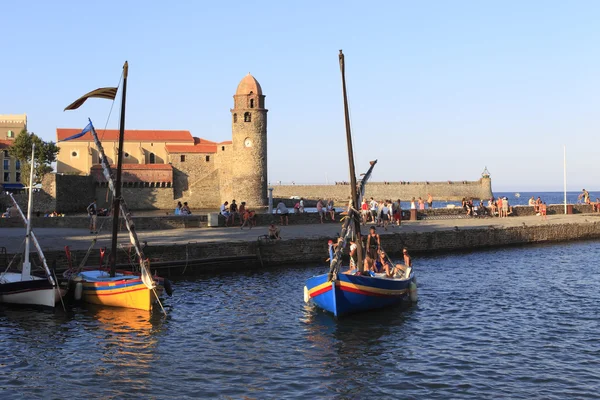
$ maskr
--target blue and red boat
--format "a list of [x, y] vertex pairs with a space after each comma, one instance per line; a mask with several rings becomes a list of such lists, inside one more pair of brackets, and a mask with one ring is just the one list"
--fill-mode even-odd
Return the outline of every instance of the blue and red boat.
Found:
[[347, 274], [339, 274], [337, 280], [329, 281], [328, 274], [318, 275], [307, 280], [305, 290], [305, 300], [311, 301], [319, 307], [332, 313], [337, 317], [353, 313], [386, 307], [401, 304], [409, 304], [417, 300], [417, 289], [415, 272], [411, 271], [407, 279], [401, 279], [381, 277], [360, 276]]
[[[304, 298], [306, 302], [311, 302], [317, 306], [332, 313], [337, 317], [353, 313], [417, 301], [417, 286], [415, 273], [411, 265], [402, 266], [403, 274], [398, 277], [390, 277], [382, 273], [365, 273], [362, 254], [364, 250], [362, 246], [360, 216], [358, 209], [364, 195], [366, 184], [377, 161], [372, 161], [369, 169], [358, 184], [356, 178], [348, 108], [345, 78], [344, 55], [340, 49], [339, 59], [342, 78], [346, 131], [350, 173], [350, 188], [351, 200], [338, 243], [335, 247], [330, 244], [330, 269], [328, 273], [316, 276], [308, 279], [304, 288]], [[353, 259], [355, 267], [354, 274], [340, 272], [342, 261], [342, 255], [350, 240], [354, 241], [357, 245]]]

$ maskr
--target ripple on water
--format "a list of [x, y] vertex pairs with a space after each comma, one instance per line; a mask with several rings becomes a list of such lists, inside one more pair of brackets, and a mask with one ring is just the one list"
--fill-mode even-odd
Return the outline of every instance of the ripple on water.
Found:
[[165, 303], [169, 316], [165, 318], [159, 313], [89, 307], [76, 308], [65, 315], [0, 308], [0, 398], [29, 398], [99, 397], [110, 398], [302, 398], [474, 398], [597, 398], [600, 391], [599, 289], [600, 280], [595, 261], [600, 253], [600, 243], [586, 242], [560, 245], [504, 249], [482, 252], [415, 258], [419, 282], [419, 303], [412, 307], [376, 311], [339, 320], [303, 302], [302, 286], [308, 276], [323, 272], [324, 267], [292, 267], [253, 273], [224, 274], [213, 278], [183, 279], [176, 282], [176, 294]]

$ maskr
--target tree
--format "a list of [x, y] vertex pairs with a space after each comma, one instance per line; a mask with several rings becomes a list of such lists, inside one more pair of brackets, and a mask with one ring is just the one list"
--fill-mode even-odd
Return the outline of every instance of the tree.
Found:
[[21, 181], [25, 186], [29, 186], [32, 144], [35, 143], [35, 158], [34, 183], [40, 183], [45, 175], [53, 170], [50, 164], [55, 162], [60, 149], [52, 142], [46, 142], [32, 132], [31, 134], [24, 128], [17, 136], [9, 149], [9, 155], [19, 160], [21, 164]]

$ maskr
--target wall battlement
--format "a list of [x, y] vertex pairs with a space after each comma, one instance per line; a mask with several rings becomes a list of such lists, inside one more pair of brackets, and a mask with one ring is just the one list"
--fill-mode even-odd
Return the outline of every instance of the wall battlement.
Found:
[[[493, 196], [490, 177], [472, 181], [423, 182], [388, 182], [376, 182], [368, 183], [365, 194], [365, 198], [373, 197], [378, 200], [385, 199], [408, 201], [413, 197], [426, 199], [428, 194], [432, 195], [434, 200], [451, 201], [459, 201], [463, 198], [488, 199]], [[273, 196], [279, 198], [288, 198], [294, 196], [302, 197], [306, 199], [332, 199], [337, 202], [347, 202], [350, 197], [350, 189], [348, 185], [338, 184], [334, 185], [273, 185]]]

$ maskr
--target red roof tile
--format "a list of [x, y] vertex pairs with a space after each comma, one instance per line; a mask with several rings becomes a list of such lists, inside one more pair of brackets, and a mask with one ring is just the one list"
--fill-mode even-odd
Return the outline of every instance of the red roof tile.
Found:
[[198, 144], [196, 145], [166, 145], [167, 152], [172, 153], [217, 153], [217, 144]]
[[[172, 166], [169, 164], [123, 164], [122, 169], [125, 170], [142, 170], [146, 169], [159, 170], [172, 170]], [[92, 169], [102, 169], [102, 166], [98, 164], [91, 166]], [[116, 170], [116, 165], [110, 165], [110, 169]]]
[[[190, 144], [194, 142], [194, 140], [190, 132], [186, 130], [125, 130], [125, 134], [124, 137], [126, 141], [159, 141], [182, 142], [190, 142]], [[108, 141], [118, 141], [119, 130], [111, 129], [104, 130], [98, 129], [97, 132], [101, 140]], [[57, 140], [59, 141], [81, 132], [81, 129], [63, 128], [57, 128]], [[91, 133], [86, 133], [85, 135], [73, 140], [78, 141], [93, 141]]]
[[232, 141], [224, 141], [219, 143], [221, 145], [227, 145], [232, 144]]

